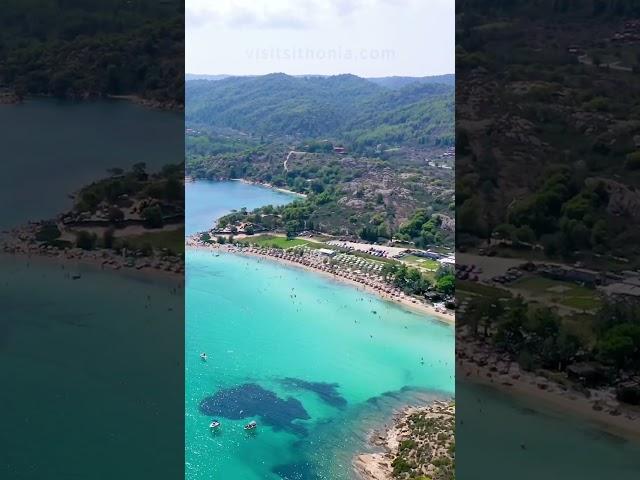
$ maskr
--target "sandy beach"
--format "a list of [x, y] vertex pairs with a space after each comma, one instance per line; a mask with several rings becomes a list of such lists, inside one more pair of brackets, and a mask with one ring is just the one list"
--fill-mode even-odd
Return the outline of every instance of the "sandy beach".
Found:
[[346, 277], [286, 259], [260, 253], [247, 248], [239, 248], [231, 246], [214, 244], [205, 245], [193, 239], [187, 239], [187, 248], [220, 251], [259, 258], [310, 271], [316, 274], [321, 274], [330, 279], [351, 285], [360, 291], [376, 295], [386, 301], [397, 303], [408, 309], [417, 313], [431, 317], [451, 325], [455, 324], [455, 317], [453, 313], [445, 313], [433, 306], [425, 303], [419, 303], [418, 300], [408, 297], [402, 297], [391, 295], [370, 286]]
[[640, 439], [640, 409], [615, 402], [614, 395], [609, 391], [589, 390], [590, 398], [581, 392], [573, 390], [531, 372], [522, 371], [515, 362], [501, 367], [490, 361], [483, 365], [476, 360], [481, 356], [486, 356], [486, 350], [480, 353], [471, 342], [458, 342], [456, 354], [456, 374], [458, 380], [468, 381], [488, 386], [515, 397], [520, 401], [527, 403], [535, 410], [546, 411], [552, 415], [570, 415], [580, 420], [585, 420], [596, 428], [617, 436], [636, 441]]
[[279, 187], [266, 183], [256, 182], [240, 178], [238, 179], [229, 179], [232, 181], [236, 181], [244, 184], [261, 186], [267, 188], [284, 193], [300, 197], [301, 198], [306, 198], [308, 195], [301, 193]]
[[24, 258], [28, 261], [35, 261], [50, 262], [63, 267], [70, 267], [83, 265], [102, 270], [111, 270], [152, 277], [170, 278], [174, 281], [183, 281], [184, 265], [183, 260], [175, 256], [143, 257], [132, 255], [124, 256], [108, 249], [83, 250], [78, 247], [62, 249], [49, 246], [33, 241], [33, 224], [25, 227], [0, 234], [0, 254]]

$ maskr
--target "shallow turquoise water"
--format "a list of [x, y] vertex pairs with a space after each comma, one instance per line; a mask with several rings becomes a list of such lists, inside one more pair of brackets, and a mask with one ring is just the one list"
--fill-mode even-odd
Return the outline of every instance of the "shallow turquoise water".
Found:
[[195, 182], [187, 183], [185, 187], [186, 215], [185, 233], [188, 235], [210, 229], [218, 218], [228, 213], [232, 210], [245, 207], [249, 210], [270, 204], [275, 206], [286, 204], [298, 198], [294, 195], [257, 185], [251, 185], [236, 181], [215, 182], [214, 181], [199, 180]]
[[[300, 269], [240, 256], [190, 250], [187, 255], [186, 298], [186, 470], [188, 479], [304, 479], [317, 478], [338, 480], [351, 478], [351, 456], [364, 447], [367, 429], [387, 420], [394, 408], [423, 396], [451, 397], [454, 391], [454, 336], [452, 327], [408, 311], [351, 287]], [[242, 403], [248, 394], [246, 384], [275, 396], [263, 399], [254, 410], [241, 412], [242, 405], [232, 407], [225, 415], [206, 415], [198, 407], [205, 398], [223, 392]], [[224, 423], [219, 433], [212, 435], [207, 426], [214, 416]], [[252, 419], [260, 424], [255, 435], [248, 435], [241, 427]], [[206, 363], [199, 358], [200, 351], [209, 354]], [[245, 384], [245, 390], [237, 392], [227, 390]], [[293, 419], [288, 416], [293, 405], [298, 406]]]
[[[453, 339], [451, 327], [432, 323], [312, 273], [242, 257], [190, 251], [187, 256], [186, 409], [186, 470], [188, 479], [349, 479], [353, 453], [365, 448], [366, 432], [384, 422], [395, 407], [437, 396], [448, 395], [453, 391], [452, 373]], [[640, 444], [611, 436], [566, 415], [546, 410], [484, 387], [457, 382], [456, 396], [458, 424], [457, 477], [466, 480], [490, 478], [503, 479], [578, 478], [585, 480], [606, 478], [635, 479], [640, 468]], [[207, 427], [211, 417], [203, 414], [198, 407], [202, 399], [229, 388], [249, 383], [258, 385], [282, 398], [298, 398], [310, 418], [291, 422], [306, 427], [306, 435], [265, 427], [258, 416], [229, 420], [218, 417], [224, 424], [218, 435], [211, 435]], [[313, 391], [296, 389], [281, 381], [286, 376], [313, 382], [338, 383], [337, 392], [348, 402], [344, 408], [331, 407]], [[242, 197], [218, 195], [229, 185], [211, 183], [191, 196], [187, 185], [187, 196], [192, 202], [207, 201], [201, 195], [211, 195], [222, 203], [217, 215], [245, 205]], [[255, 437], [246, 435], [241, 426], [253, 418], [262, 423]], [[252, 192], [257, 187], [242, 185], [252, 191], [249, 198], [267, 194], [264, 204], [273, 203], [268, 191]], [[205, 364], [197, 356], [202, 350], [211, 355]], [[420, 356], [425, 356], [425, 368], [419, 365]]]

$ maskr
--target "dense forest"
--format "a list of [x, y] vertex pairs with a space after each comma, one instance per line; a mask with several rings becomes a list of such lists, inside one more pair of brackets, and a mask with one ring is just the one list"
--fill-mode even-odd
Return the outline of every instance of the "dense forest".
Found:
[[366, 78], [370, 81], [386, 88], [399, 89], [412, 84], [438, 84], [455, 85], [455, 74], [444, 74], [446, 75], [441, 75], [422, 77], [410, 77], [400, 76], [380, 77]]
[[14, 92], [20, 98], [26, 95], [50, 95], [67, 98], [89, 98], [110, 95], [136, 95], [165, 106], [178, 106], [184, 102], [184, 0], [104, 0], [97, 2], [82, 0], [8, 0], [3, 2], [0, 23], [0, 86]]
[[453, 87], [444, 83], [412, 82], [401, 88], [386, 88], [371, 81], [352, 75], [342, 75], [327, 77], [294, 77], [279, 73], [256, 77], [230, 77], [216, 81], [194, 80], [186, 83], [186, 119], [188, 123], [212, 127], [226, 127], [252, 135], [268, 135], [275, 136], [290, 135], [302, 137], [328, 137], [348, 143], [351, 150], [364, 151], [380, 144], [409, 144], [429, 146], [453, 145], [453, 112], [454, 104]]

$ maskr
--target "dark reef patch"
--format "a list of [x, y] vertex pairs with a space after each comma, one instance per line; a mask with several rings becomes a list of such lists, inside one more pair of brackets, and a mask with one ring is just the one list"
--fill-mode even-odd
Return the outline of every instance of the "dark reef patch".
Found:
[[271, 426], [276, 430], [281, 430], [300, 435], [306, 435], [307, 431], [304, 426], [293, 423], [297, 419], [305, 420], [311, 418], [299, 401], [293, 398], [283, 399], [273, 392], [265, 389], [256, 384], [248, 383], [219, 391], [213, 395], [206, 397], [200, 402], [199, 409], [205, 415], [230, 419], [241, 419], [258, 416], [264, 424]]
[[315, 471], [311, 463], [307, 462], [300, 462], [294, 463], [280, 465], [273, 468], [272, 472], [279, 476], [283, 480], [319, 480], [319, 477]]
[[430, 402], [434, 400], [445, 400], [451, 397], [447, 394], [434, 390], [427, 390], [422, 388], [409, 386], [405, 386], [397, 390], [384, 392], [377, 396], [371, 397], [366, 400], [367, 404], [380, 408], [394, 403], [409, 404], [417, 403], [422, 404]]
[[312, 382], [297, 378], [287, 377], [281, 381], [286, 387], [291, 388], [307, 390], [315, 393], [326, 403], [335, 407], [342, 408], [347, 405], [347, 401], [337, 390], [339, 384], [335, 383], [316, 382]]

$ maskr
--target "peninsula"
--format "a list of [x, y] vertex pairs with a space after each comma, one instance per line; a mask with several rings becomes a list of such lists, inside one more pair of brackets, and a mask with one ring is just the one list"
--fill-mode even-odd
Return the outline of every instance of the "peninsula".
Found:
[[0, 237], [0, 245], [3, 252], [11, 254], [48, 257], [60, 260], [89, 263], [104, 269], [129, 269], [167, 272], [182, 275], [184, 271], [184, 221], [183, 164], [165, 166], [160, 172], [147, 173], [145, 163], [137, 163], [128, 171], [118, 168], [111, 169], [108, 177], [81, 188], [73, 197], [73, 207], [56, 218], [32, 222], [9, 230]]

